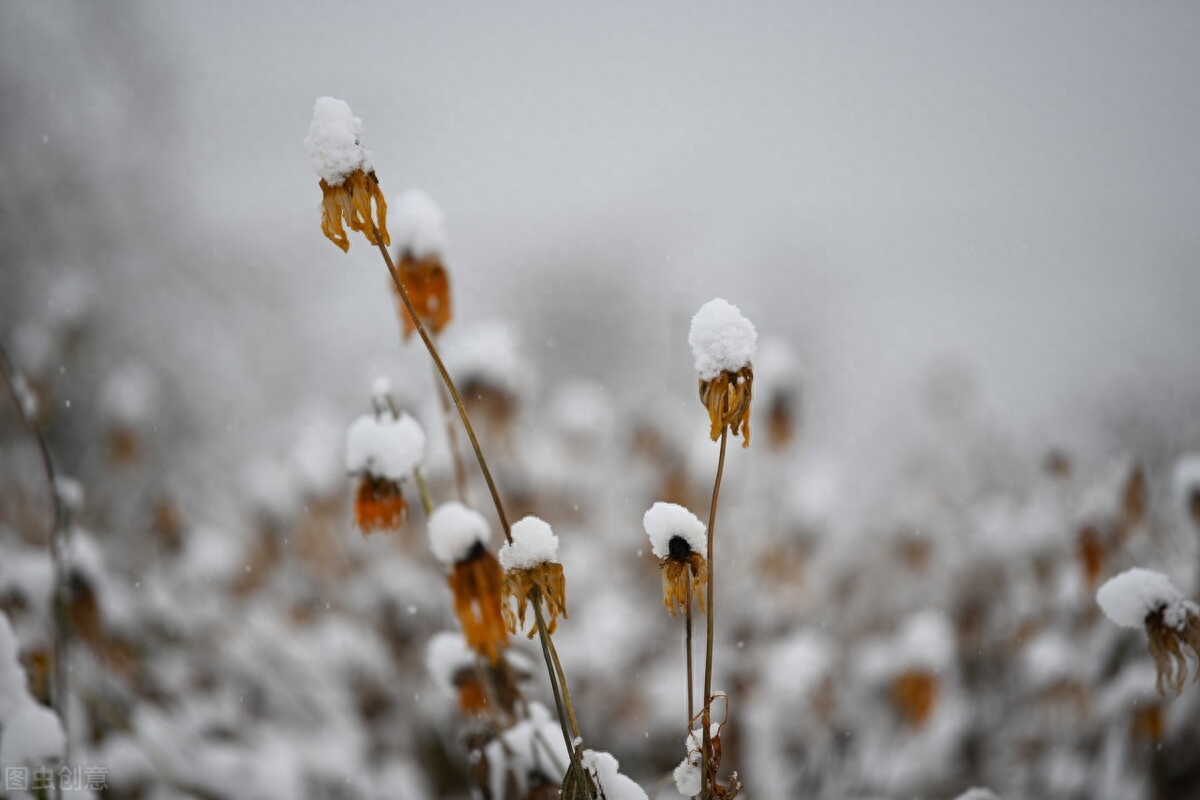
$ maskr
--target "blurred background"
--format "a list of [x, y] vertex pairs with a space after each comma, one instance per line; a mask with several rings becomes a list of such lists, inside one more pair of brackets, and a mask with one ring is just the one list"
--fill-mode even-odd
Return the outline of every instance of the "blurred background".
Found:
[[[1091, 598], [1098, 581], [1134, 564], [1166, 572], [1191, 595], [1198, 552], [1187, 453], [1200, 448], [1200, 313], [1200, 147], [1200, 10], [1186, 3], [589, 3], [584, 4], [119, 2], [0, 5], [0, 340], [39, 398], [38, 419], [60, 471], [80, 481], [87, 497], [76, 516], [73, 761], [110, 765], [112, 797], [467, 797], [465, 724], [422, 667], [428, 637], [454, 625], [439, 571], [424, 551], [424, 517], [417, 506], [401, 534], [364, 540], [352, 526], [341, 439], [380, 376], [427, 427], [432, 488], [449, 498], [452, 472], [427, 355], [400, 340], [394, 299], [377, 253], [358, 238], [345, 256], [320, 235], [317, 182], [301, 143], [318, 95], [344, 98], [359, 117], [385, 194], [424, 189], [445, 212], [455, 316], [445, 347], [487, 356], [459, 368], [504, 396], [483, 431], [514, 509], [543, 516], [561, 533], [572, 611], [559, 645], [578, 686], [590, 746], [611, 750], [653, 796], [684, 751], [679, 626], [658, 612], [658, 575], [641, 531], [641, 513], [657, 498], [705, 509], [715, 465], [685, 337], [691, 314], [715, 295], [737, 304], [761, 333], [754, 447], [731, 453], [722, 500], [726, 598], [718, 679], [731, 695], [730, 759], [753, 797], [950, 797], [981, 783], [1008, 797], [1191, 797], [1200, 794], [1194, 698], [1158, 699], [1142, 636], [1099, 619]], [[32, 443], [9, 402], [1, 412], [0, 596], [35, 691], [52, 634], [45, 489]], [[546, 703], [544, 677], [534, 669], [528, 692]]]

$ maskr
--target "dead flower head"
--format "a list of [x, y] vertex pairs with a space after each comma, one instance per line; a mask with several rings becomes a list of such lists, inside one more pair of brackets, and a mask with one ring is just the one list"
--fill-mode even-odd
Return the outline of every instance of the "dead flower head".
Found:
[[345, 252], [349, 250], [349, 241], [346, 227], [362, 233], [371, 244], [387, 246], [391, 243], [386, 224], [387, 205], [371, 163], [369, 155], [360, 142], [363, 129], [361, 119], [354, 117], [345, 101], [322, 96], [316, 102], [308, 135], [304, 143], [320, 180], [319, 184], [322, 190], [322, 233]]
[[[1140, 568], [1132, 568], [1110, 579], [1097, 591], [1097, 602], [1111, 621], [1124, 627], [1145, 628], [1149, 642], [1149, 651], [1157, 671], [1156, 689], [1165, 697], [1168, 687], [1179, 695], [1188, 679], [1192, 660], [1200, 664], [1200, 605], [1183, 597], [1164, 574]], [[1200, 679], [1200, 667], [1190, 680]]]
[[687, 509], [677, 504], [657, 502], [644, 514], [643, 523], [652, 545], [652, 553], [660, 559], [663, 583], [663, 603], [673, 617], [680, 607], [687, 608], [689, 592], [698, 598], [701, 612], [706, 612], [703, 588], [707, 582], [708, 574], [705, 552], [707, 544], [705, 525]]
[[753, 376], [751, 362], [757, 342], [757, 333], [752, 323], [734, 306], [723, 299], [717, 298], [705, 304], [692, 319], [689, 336], [699, 380], [699, 396], [710, 416], [710, 438], [716, 440], [727, 427], [734, 436], [742, 436], [744, 448], [749, 445], [750, 433], [749, 426]]
[[[567, 619], [565, 599], [565, 579], [561, 563], [557, 561], [558, 540], [548, 523], [530, 515], [513, 524], [511, 528], [512, 541], [502, 546], [499, 552], [499, 560], [505, 574], [503, 612], [508, 631], [515, 634], [524, 629], [527, 609], [530, 602], [543, 602], [549, 617], [546, 633], [554, 633], [559, 615]], [[535, 626], [530, 628], [527, 635], [532, 638], [537, 630]], [[517, 611], [513, 611], [510, 601], [515, 601]]]
[[481, 514], [457, 502], [448, 502], [435, 510], [428, 522], [431, 549], [440, 561], [450, 567], [449, 585], [452, 593], [454, 609], [468, 646], [495, 664], [508, 642], [508, 634], [502, 613], [502, 595], [504, 576], [498, 561], [485, 547], [491, 532]]
[[388, 479], [365, 473], [361, 478], [355, 495], [354, 512], [356, 525], [365, 534], [380, 531], [398, 530], [403, 524], [407, 517], [408, 506], [399, 483]]
[[[433, 334], [439, 334], [452, 319], [451, 299], [449, 280], [443, 257], [446, 240], [444, 217], [439, 207], [424, 193], [416, 190], [404, 192], [394, 207], [393, 228], [397, 245], [397, 261], [400, 280], [411, 301], [421, 323]], [[405, 339], [409, 338], [417, 327], [404, 305], [400, 301], [400, 314]]]
[[426, 438], [418, 422], [408, 414], [390, 412], [362, 415], [347, 430], [345, 460], [347, 471], [359, 477], [354, 506], [356, 524], [364, 534], [399, 529], [406, 519], [408, 507], [402, 491], [402, 483], [418, 466], [423, 458]]

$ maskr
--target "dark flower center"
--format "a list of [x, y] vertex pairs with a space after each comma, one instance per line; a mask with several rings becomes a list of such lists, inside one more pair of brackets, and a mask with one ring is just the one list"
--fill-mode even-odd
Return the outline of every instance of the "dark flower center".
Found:
[[678, 561], [685, 561], [691, 553], [692, 549], [688, 542], [681, 536], [676, 535], [671, 537], [668, 543], [669, 553], [669, 557]]

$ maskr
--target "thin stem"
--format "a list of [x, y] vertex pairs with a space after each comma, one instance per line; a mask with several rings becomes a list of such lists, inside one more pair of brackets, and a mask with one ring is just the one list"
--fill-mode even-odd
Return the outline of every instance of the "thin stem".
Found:
[[692, 602], [692, 584], [689, 579], [686, 586], [685, 627], [685, 646], [687, 689], [687, 729], [690, 734], [693, 719], [695, 714], [694, 709], [693, 649], [692, 639], [693, 631]]
[[420, 467], [414, 467], [413, 473], [415, 482], [417, 486], [422, 506], [427, 518], [433, 515], [433, 503], [428, 484]]
[[466, 430], [498, 514], [504, 535], [508, 542], [512, 542], [510, 525], [495, 483], [464, 405], [455, 385], [431, 337], [417, 313], [398, 273], [395, 265], [386, 247], [376, 235], [377, 246], [383, 257], [394, 284], [428, 351], [442, 380], [450, 394]]
[[714, 566], [713, 551], [716, 514], [727, 446], [728, 425], [721, 430], [720, 449], [710, 508], [707, 535], [707, 564], [708, 570], [706, 624], [706, 645], [704, 691], [704, 705], [702, 709], [702, 737], [701, 760], [702, 800], [707, 800], [712, 795], [708, 772], [708, 756], [711, 740], [710, 732], [711, 716], [714, 633]]
[[[68, 694], [69, 690], [67, 664], [69, 631], [67, 610], [68, 601], [64, 560], [69, 514], [61, 495], [49, 447], [36, 422], [28, 412], [23, 398], [17, 388], [18, 382], [24, 380], [18, 374], [4, 347], [0, 344], [0, 364], [4, 382], [24, 426], [37, 445], [45, 478], [52, 502], [53, 517], [50, 526], [49, 546], [54, 576], [53, 606], [54, 630], [53, 649], [54, 653], [53, 706], [60, 718], [63, 730], [68, 733], [64, 746], [64, 764], [70, 764], [69, 709]], [[56, 781], [56, 796], [61, 798], [61, 785]]]
[[563, 694], [565, 708], [573, 737], [573, 741], [582, 738], [580, 730], [575, 714], [565, 674], [551, 635], [547, 633], [546, 640], [560, 687]]
[[552, 692], [559, 715], [560, 723], [570, 759], [572, 770], [577, 771], [581, 781], [585, 776], [579, 756], [574, 745], [574, 740], [568, 727], [568, 720], [573, 718], [567, 714], [564, 701], [556, 675], [554, 661], [541, 607], [540, 591], [534, 587], [530, 594], [530, 600], [533, 605], [543, 655], [550, 675]]
[[434, 386], [441, 407], [447, 435], [447, 445], [451, 454], [457, 492], [460, 501], [469, 505], [469, 488], [465, 466], [459, 447], [457, 429], [453, 421], [453, 410], [450, 398], [439, 376]]

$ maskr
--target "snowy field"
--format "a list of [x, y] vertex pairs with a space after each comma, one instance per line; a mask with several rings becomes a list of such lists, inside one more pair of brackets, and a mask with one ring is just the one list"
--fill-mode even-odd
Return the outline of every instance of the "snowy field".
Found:
[[[0, 415], [0, 797], [160, 798], [550, 799], [577, 766], [608, 800], [699, 794], [703, 736], [690, 737], [683, 611], [692, 600], [695, 713], [703, 703], [706, 616], [697, 605], [710, 587], [721, 784], [746, 799], [1200, 799], [1200, 607], [1200, 225], [1199, 9], [1185, 4], [871, 2], [717, 4], [70, 2], [0, 3], [0, 338], [6, 365]], [[322, 233], [322, 213], [357, 191], [387, 197], [391, 255], [423, 308], [494, 475], [504, 522], [424, 345], [408, 327], [379, 249], [352, 229], [345, 254]], [[564, 680], [554, 678], [533, 617], [539, 593]], [[715, 517], [711, 507], [723, 429], [730, 431]], [[574, 720], [558, 715], [552, 684], [569, 686]], [[749, 446], [738, 406], [752, 371]], [[362, 135], [335, 106], [313, 107], [325, 95], [347, 101]], [[40, 438], [57, 480], [50, 492]]]

